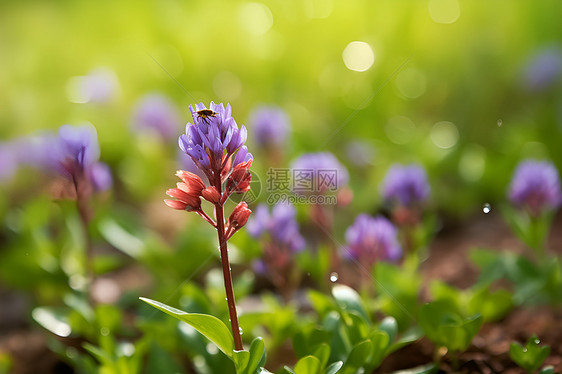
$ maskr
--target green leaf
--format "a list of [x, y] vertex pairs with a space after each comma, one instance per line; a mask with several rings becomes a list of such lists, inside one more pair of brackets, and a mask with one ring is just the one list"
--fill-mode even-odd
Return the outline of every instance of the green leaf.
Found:
[[343, 369], [342, 374], [354, 374], [363, 366], [368, 362], [369, 358], [373, 352], [373, 344], [370, 340], [366, 340], [361, 342], [353, 347], [342, 369]]
[[233, 352], [233, 356], [232, 358], [235, 365], [236, 371], [237, 374], [246, 374], [246, 369], [248, 365], [250, 358], [250, 354], [248, 351], [242, 350], [240, 351], [235, 351]]
[[249, 374], [253, 374], [257, 372], [261, 366], [265, 365], [266, 358], [266, 354], [265, 347], [262, 337], [256, 337], [252, 342], [250, 346], [249, 352], [250, 356], [245, 372]]
[[311, 356], [306, 356], [300, 359], [296, 364], [294, 370], [294, 374], [315, 374], [319, 373], [320, 367], [320, 361], [317, 357]]
[[298, 357], [303, 357], [312, 354], [316, 348], [320, 345], [324, 343], [329, 343], [333, 335], [330, 332], [313, 327], [309, 327], [295, 333], [293, 337], [293, 347]]
[[341, 369], [343, 365], [343, 361], [337, 361], [333, 363], [326, 369], [326, 374], [333, 374], [337, 373]]
[[426, 336], [437, 345], [444, 346], [453, 351], [464, 351], [468, 346], [478, 331], [482, 323], [482, 317], [478, 314], [473, 316], [465, 317], [458, 314], [455, 305], [449, 300], [439, 300], [434, 302], [425, 304], [420, 308], [418, 321]]
[[382, 362], [387, 353], [387, 348], [390, 343], [388, 334], [384, 331], [373, 331], [369, 338], [373, 345], [373, 352], [369, 360], [369, 373], [373, 369], [379, 366]]
[[330, 352], [331, 350], [329, 345], [324, 343], [318, 346], [314, 352], [313, 356], [317, 357], [319, 359], [320, 363], [320, 367], [322, 368], [326, 367], [327, 364], [330, 356]]
[[379, 330], [386, 332], [389, 338], [389, 342], [393, 342], [395, 339], [398, 332], [398, 327], [396, 319], [392, 317], [388, 316], [389, 317], [385, 317], [379, 325]]
[[233, 360], [234, 341], [230, 331], [222, 321], [212, 315], [188, 313], [153, 300], [141, 297], [141, 300], [166, 313], [190, 325], [214, 343], [225, 355]]
[[550, 353], [550, 347], [547, 345], [543, 346], [539, 346], [540, 341], [538, 340], [536, 336], [531, 336], [524, 347], [515, 342], [511, 343], [509, 353], [512, 360], [518, 365], [530, 373], [534, 372], [539, 368]]
[[58, 336], [63, 337], [68, 337], [72, 332], [71, 326], [68, 321], [68, 310], [61, 308], [57, 308], [39, 307], [32, 310], [32, 316], [34, 320], [46, 329]]
[[347, 311], [354, 311], [358, 313], [364, 320], [368, 324], [371, 322], [364, 308], [360, 297], [358, 293], [353, 289], [347, 286], [338, 284], [334, 286], [332, 290], [332, 294], [338, 305], [342, 310]]

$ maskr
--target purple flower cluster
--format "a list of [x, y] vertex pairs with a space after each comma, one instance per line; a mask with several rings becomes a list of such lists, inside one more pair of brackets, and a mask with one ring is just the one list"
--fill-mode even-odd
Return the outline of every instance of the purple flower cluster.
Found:
[[336, 190], [342, 187], [348, 183], [349, 177], [347, 169], [342, 165], [332, 153], [328, 152], [314, 153], [304, 154], [292, 163], [291, 168], [293, 171], [293, 177], [297, 178], [302, 175], [301, 182], [311, 184], [315, 191], [323, 192], [327, 190]]
[[381, 193], [383, 197], [386, 201], [395, 202], [406, 207], [412, 207], [425, 201], [429, 195], [430, 189], [425, 171], [421, 166], [413, 164], [409, 165], [403, 165], [395, 164], [390, 168], [385, 177], [382, 184]]
[[281, 147], [285, 142], [290, 130], [290, 122], [288, 117], [282, 109], [274, 106], [262, 106], [255, 109], [251, 112], [249, 122], [251, 125], [252, 133], [254, 136], [258, 146], [265, 148], [272, 146]]
[[181, 121], [177, 111], [172, 102], [166, 96], [159, 94], [148, 94], [141, 98], [137, 103], [133, 111], [132, 128], [134, 132], [150, 132], [158, 135], [165, 140], [175, 137], [177, 132], [181, 125]]
[[0, 165], [0, 174], [9, 176], [20, 166], [28, 166], [42, 170], [55, 172], [75, 182], [82, 178], [86, 178], [97, 191], [106, 190], [112, 186], [112, 177], [108, 166], [99, 162], [100, 151], [95, 128], [91, 125], [76, 126], [64, 125], [59, 128], [58, 135], [47, 133], [16, 139], [11, 142], [0, 145], [1, 153], [5, 155], [9, 163]]
[[562, 53], [559, 49], [553, 48], [545, 48], [533, 57], [525, 69], [523, 76], [525, 86], [530, 90], [536, 92], [548, 89], [560, 79], [562, 72]]
[[556, 168], [551, 162], [531, 160], [525, 160], [518, 165], [514, 173], [509, 189], [508, 193], [510, 201], [517, 207], [528, 210], [532, 216], [538, 216], [547, 211], [557, 208], [562, 202], [562, 195], [559, 176]]
[[179, 143], [180, 149], [190, 156], [199, 169], [205, 172], [209, 180], [213, 180], [212, 170], [221, 170], [226, 166], [226, 162], [238, 150], [231, 167], [236, 166], [253, 158], [244, 145], [247, 137], [247, 132], [244, 126], [239, 129], [231, 114], [231, 107], [229, 103], [225, 108], [223, 104], [216, 104], [212, 101], [208, 110], [202, 103], [196, 105], [195, 109], [190, 105], [190, 110], [195, 124], [188, 123], [186, 127], [186, 134], [180, 136]]
[[280, 203], [274, 206], [271, 213], [266, 205], [260, 204], [256, 209], [253, 217], [248, 221], [247, 226], [248, 233], [254, 238], [258, 238], [267, 233], [268, 233], [277, 246], [288, 249], [293, 252], [298, 252], [304, 249], [305, 245], [305, 241], [299, 232], [299, 227], [296, 218], [296, 210], [293, 205]]
[[397, 238], [397, 230], [392, 223], [382, 216], [374, 218], [365, 214], [361, 214], [356, 219], [352, 226], [348, 228], [345, 235], [347, 243], [347, 255], [370, 266], [379, 261], [396, 261], [402, 256], [402, 250]]

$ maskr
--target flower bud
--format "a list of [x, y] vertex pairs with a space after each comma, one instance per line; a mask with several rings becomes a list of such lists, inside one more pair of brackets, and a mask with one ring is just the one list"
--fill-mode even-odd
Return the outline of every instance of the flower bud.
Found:
[[202, 196], [208, 201], [214, 204], [218, 203], [220, 200], [221, 196], [217, 190], [214, 186], [209, 186], [202, 191]]
[[248, 220], [249, 215], [250, 217], [251, 211], [246, 202], [240, 202], [234, 209], [230, 216], [228, 220], [228, 224], [229, 230], [232, 230], [234, 232], [238, 230], [244, 226]]
[[183, 204], [179, 204], [175, 203], [171, 205], [169, 202], [172, 200], [165, 200], [165, 203], [169, 206], [175, 209], [180, 209], [190, 211], [198, 210], [201, 205], [201, 201], [199, 197], [194, 195], [191, 195], [182, 190], [178, 188], [172, 188], [174, 189], [169, 189], [165, 192], [168, 196], [176, 198], [178, 202]]
[[227, 185], [227, 189], [232, 192], [241, 193], [247, 192], [250, 188], [250, 184], [252, 177], [249, 171], [249, 167], [251, 166], [253, 160], [251, 159], [239, 164], [234, 168], [228, 180]]
[[181, 170], [177, 170], [176, 174], [188, 187], [190, 191], [198, 191], [199, 194], [205, 187], [205, 185], [201, 178], [195, 174], [187, 171]]

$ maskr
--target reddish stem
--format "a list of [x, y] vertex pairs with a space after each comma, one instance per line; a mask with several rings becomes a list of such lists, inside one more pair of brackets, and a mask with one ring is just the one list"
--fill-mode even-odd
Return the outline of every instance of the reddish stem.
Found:
[[[230, 319], [234, 341], [235, 350], [243, 350], [243, 346], [241, 337], [235, 302], [235, 298], [233, 290], [233, 286], [230, 265], [228, 257], [227, 238], [225, 230], [224, 211], [224, 206], [222, 201], [215, 205], [216, 227], [218, 235], [219, 244], [225, 287]], [[217, 173], [219, 176], [215, 181], [215, 186], [221, 195], [222, 193], [222, 184], [220, 179], [220, 173]]]

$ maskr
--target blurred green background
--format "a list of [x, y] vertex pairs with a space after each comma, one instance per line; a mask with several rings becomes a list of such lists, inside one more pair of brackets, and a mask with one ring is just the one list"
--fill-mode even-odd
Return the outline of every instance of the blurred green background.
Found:
[[[178, 105], [184, 123], [190, 120], [187, 106], [195, 101], [231, 102], [238, 124], [246, 123], [251, 109], [260, 103], [275, 104], [288, 111], [294, 129], [285, 160], [290, 160], [305, 152], [331, 150], [350, 169], [356, 207], [374, 205], [378, 200], [378, 185], [391, 162], [420, 162], [427, 167], [434, 190], [434, 205], [451, 213], [479, 211], [484, 203], [502, 201], [515, 164], [524, 157], [550, 158], [561, 168], [562, 94], [561, 63], [562, 3], [554, 1], [363, 1], [171, 1], [159, 1], [4, 1], [0, 6], [0, 139], [4, 140], [69, 123], [91, 122], [96, 126], [102, 150], [102, 160], [111, 164], [122, 198], [145, 197], [162, 186], [162, 179], [152, 175], [169, 176], [176, 166], [162, 167], [157, 155], [175, 156], [174, 142], [167, 145], [169, 151], [130, 132], [131, 114], [136, 100], [148, 92], [164, 92]], [[101, 68], [112, 80], [111, 98], [102, 103], [80, 103], [73, 86], [77, 77], [86, 75]], [[345, 48], [353, 41], [365, 42], [357, 49], [344, 56]], [[257, 169], [267, 169], [263, 159], [256, 158]], [[190, 93], [184, 92], [159, 64]], [[130, 158], [146, 160], [139, 164]]]

